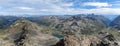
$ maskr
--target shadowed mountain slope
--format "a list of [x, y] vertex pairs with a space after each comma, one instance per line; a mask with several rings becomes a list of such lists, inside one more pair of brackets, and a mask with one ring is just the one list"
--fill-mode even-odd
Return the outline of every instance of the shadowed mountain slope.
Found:
[[17, 17], [11, 16], [0, 16], [0, 28], [3, 28], [7, 27], [20, 18]]
[[120, 16], [119, 16], [113, 20], [110, 25], [111, 26], [116, 29], [120, 30]]

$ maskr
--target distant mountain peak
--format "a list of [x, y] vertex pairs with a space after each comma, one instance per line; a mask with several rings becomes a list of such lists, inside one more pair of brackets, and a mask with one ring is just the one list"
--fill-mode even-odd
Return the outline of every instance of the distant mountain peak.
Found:
[[8, 32], [12, 32], [11, 33], [19, 31], [18, 32], [20, 31], [18, 30], [23, 30], [24, 28], [25, 31], [29, 30], [27, 31], [32, 31], [33, 30], [34, 31], [41, 30], [40, 26], [38, 26], [38, 25], [27, 20], [23, 18], [20, 19], [13, 23], [10, 27], [10, 29], [8, 29]]

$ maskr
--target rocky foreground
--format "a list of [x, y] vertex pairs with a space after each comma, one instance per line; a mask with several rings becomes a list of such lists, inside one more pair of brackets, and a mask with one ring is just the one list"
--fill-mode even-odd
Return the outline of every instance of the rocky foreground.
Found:
[[116, 40], [112, 35], [108, 35], [101, 39], [98, 38], [93, 36], [84, 36], [86, 35], [78, 36], [72, 36], [68, 35], [70, 36], [66, 36], [58, 42], [55, 46], [119, 46], [120, 44], [118, 40], [117, 42], [117, 38]]

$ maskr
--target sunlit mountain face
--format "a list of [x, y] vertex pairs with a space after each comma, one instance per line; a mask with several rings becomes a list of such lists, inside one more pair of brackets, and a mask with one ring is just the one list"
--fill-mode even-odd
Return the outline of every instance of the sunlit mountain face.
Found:
[[0, 46], [120, 46], [120, 0], [0, 0]]

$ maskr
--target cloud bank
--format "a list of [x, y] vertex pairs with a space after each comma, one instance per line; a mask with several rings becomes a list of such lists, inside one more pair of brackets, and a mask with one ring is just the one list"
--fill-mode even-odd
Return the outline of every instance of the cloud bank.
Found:
[[59, 15], [74, 14], [88, 14], [92, 13], [106, 15], [119, 15], [120, 13], [120, 6], [119, 8], [120, 4], [120, 1], [118, 0], [114, 1], [114, 0], [109, 1], [101, 0], [20, 0], [22, 1], [18, 0], [7, 0], [3, 1], [5, 0], [0, 0], [0, 14], [16, 15], [23, 14], [39, 15]]
[[83, 2], [83, 6], [91, 6], [100, 7], [104, 7], [113, 6], [107, 3], [99, 2], [85, 2], [84, 4]]

